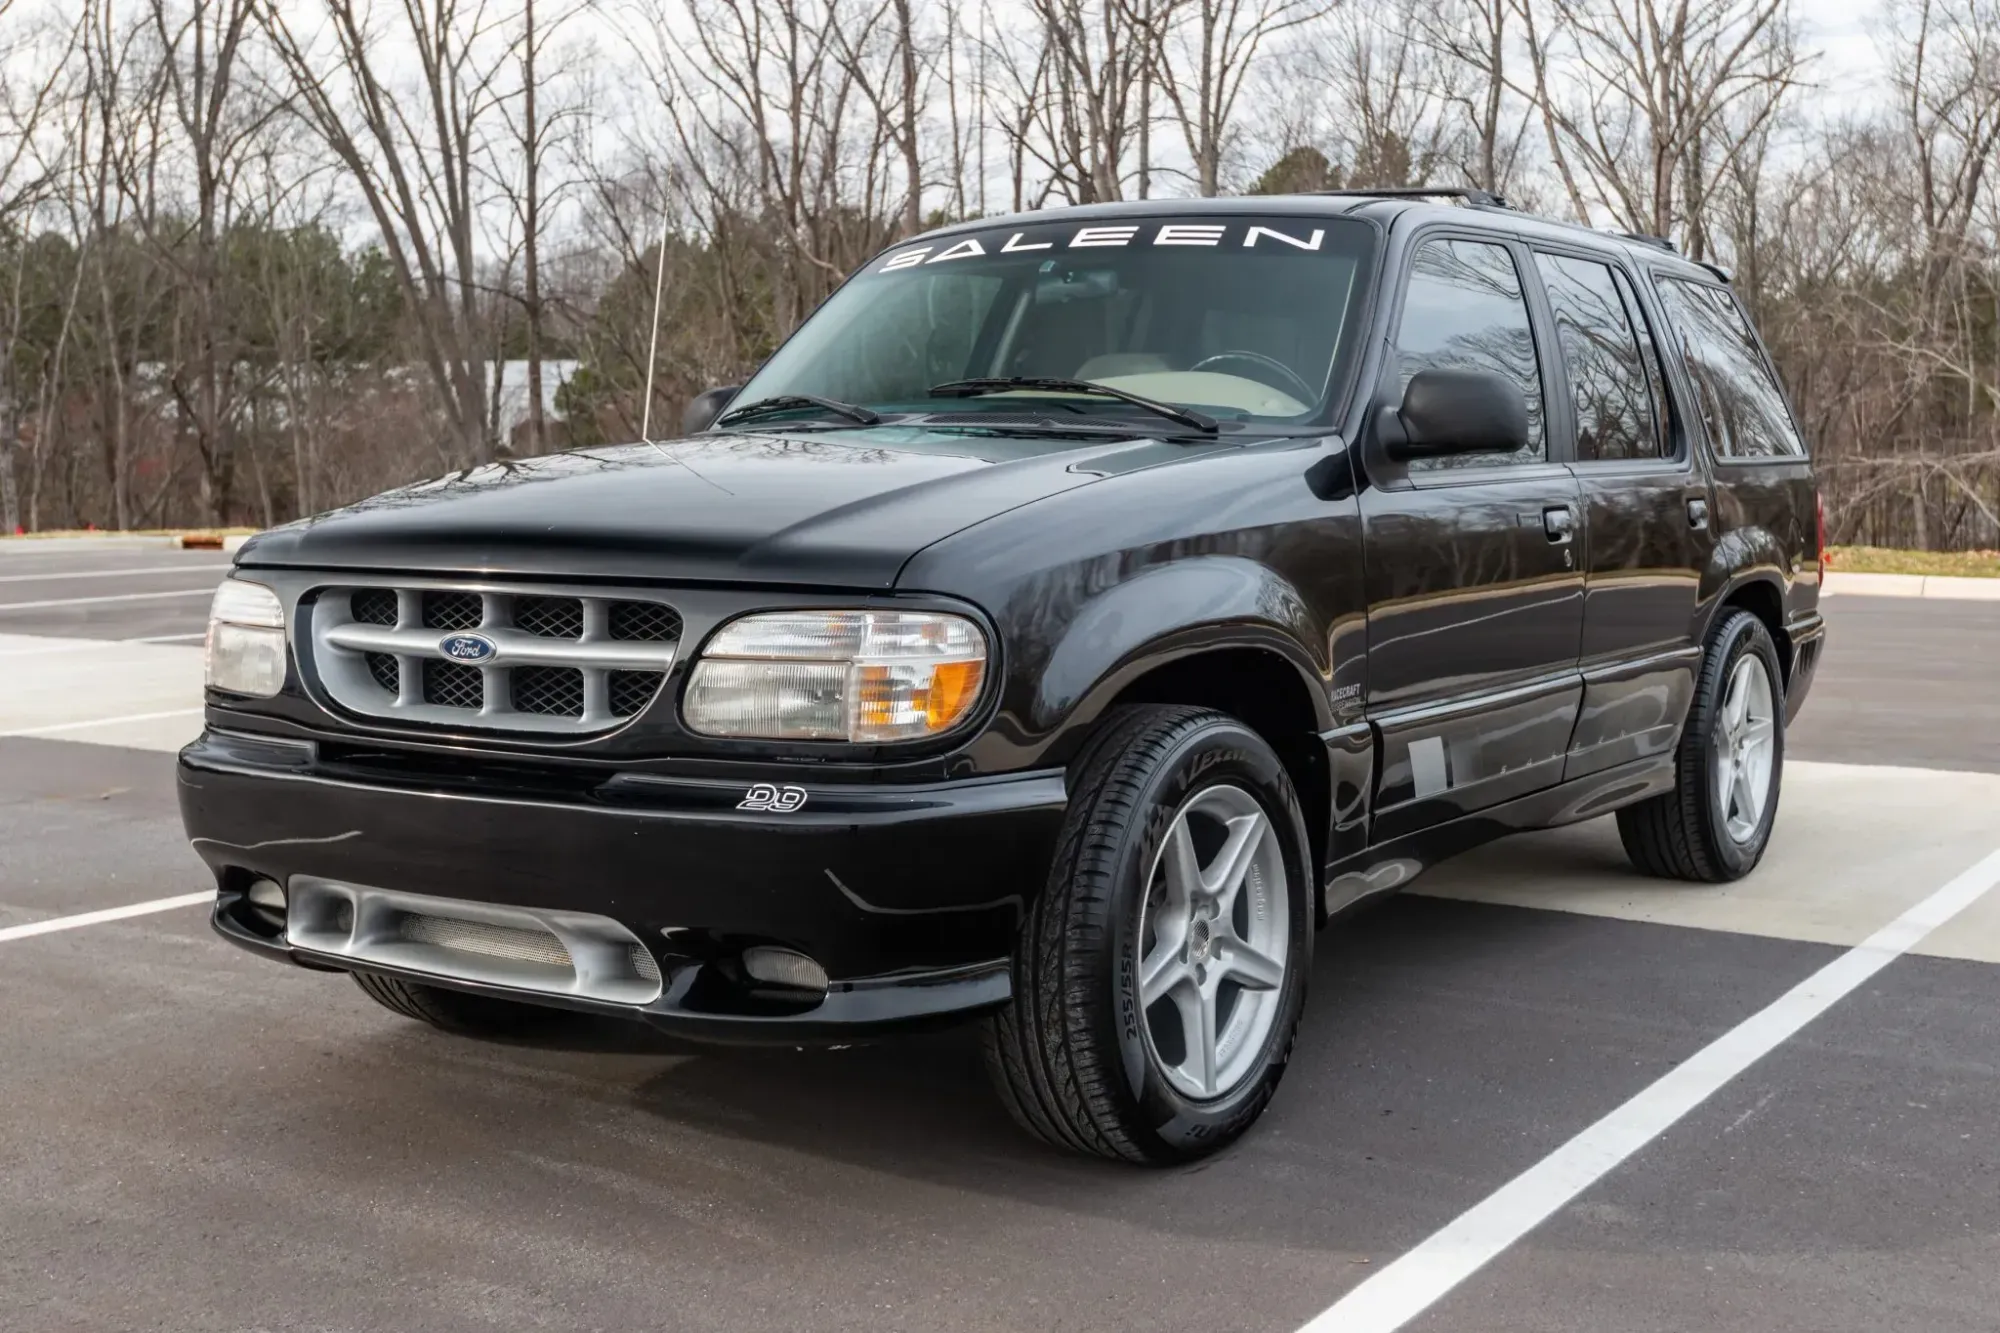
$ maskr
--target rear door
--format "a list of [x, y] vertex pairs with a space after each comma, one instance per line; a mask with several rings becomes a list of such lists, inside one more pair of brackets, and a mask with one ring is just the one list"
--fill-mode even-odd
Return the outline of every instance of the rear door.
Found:
[[1501, 374], [1518, 384], [1530, 408], [1530, 444], [1516, 454], [1466, 456], [1410, 463], [1406, 475], [1385, 478], [1361, 492], [1369, 614], [1369, 714], [1383, 741], [1371, 837], [1377, 843], [1559, 782], [1581, 692], [1576, 663], [1582, 623], [1583, 574], [1577, 552], [1580, 499], [1576, 478], [1551, 452], [1546, 422], [1545, 329], [1538, 338], [1523, 280], [1527, 250], [1489, 235], [1424, 233], [1411, 248], [1394, 342], [1401, 382], [1425, 368], [1477, 369]]
[[1584, 698], [1565, 762], [1566, 780], [1673, 749], [1691, 697], [1700, 654], [1695, 634], [1702, 571], [1712, 548], [1710, 484], [1683, 425], [1675, 416], [1654, 328], [1632, 275], [1616, 262], [1592, 252], [1537, 247], [1534, 258], [1556, 329], [1565, 411], [1551, 415], [1563, 421], [1584, 510], [1582, 537], [1585, 594], [1580, 661]]

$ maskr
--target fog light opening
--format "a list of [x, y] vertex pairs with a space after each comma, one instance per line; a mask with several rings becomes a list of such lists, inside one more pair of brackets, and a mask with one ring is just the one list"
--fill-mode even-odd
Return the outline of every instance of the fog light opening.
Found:
[[275, 933], [282, 934], [285, 929], [288, 906], [286, 892], [283, 886], [272, 879], [260, 877], [250, 882], [244, 893], [244, 901], [252, 916]]
[[742, 953], [742, 967], [745, 974], [756, 981], [795, 990], [823, 995], [828, 988], [829, 980], [826, 970], [813, 959], [792, 950], [769, 946], [753, 946]]

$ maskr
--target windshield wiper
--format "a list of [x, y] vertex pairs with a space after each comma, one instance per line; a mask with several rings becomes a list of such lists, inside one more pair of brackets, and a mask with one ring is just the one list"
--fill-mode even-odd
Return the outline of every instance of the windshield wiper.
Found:
[[1026, 389], [1100, 396], [1118, 400], [1140, 408], [1198, 432], [1212, 435], [1218, 433], [1218, 423], [1214, 419], [1195, 411], [1174, 406], [1091, 381], [1056, 377], [985, 377], [952, 381], [932, 386], [927, 393], [940, 397], [972, 397]]
[[817, 408], [861, 425], [872, 426], [880, 423], [882, 417], [868, 408], [817, 395], [796, 393], [773, 396], [730, 408], [717, 417], [716, 426], [732, 424], [777, 411], [805, 408]]

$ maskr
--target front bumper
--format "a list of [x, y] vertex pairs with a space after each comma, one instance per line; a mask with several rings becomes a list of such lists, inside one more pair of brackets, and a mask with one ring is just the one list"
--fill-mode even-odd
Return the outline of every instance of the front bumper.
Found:
[[[743, 811], [749, 781], [539, 770], [474, 757], [459, 767], [400, 763], [394, 755], [330, 756], [313, 744], [210, 730], [180, 754], [179, 798], [190, 841], [218, 877], [215, 930], [243, 948], [310, 967], [352, 969], [353, 961], [311, 949], [259, 923], [243, 897], [253, 879], [328, 881], [429, 897], [610, 918], [654, 953], [663, 983], [657, 1000], [633, 1006], [484, 985], [371, 963], [370, 969], [535, 1002], [625, 1014], [695, 1036], [745, 1040], [834, 1039], [973, 1013], [1005, 1003], [1010, 993], [1010, 960], [1022, 915], [1050, 867], [1066, 798], [1060, 771], [910, 786], [798, 782], [771, 809]], [[801, 1002], [746, 983], [735, 961], [753, 944], [792, 949], [817, 961], [831, 977], [825, 997]]]

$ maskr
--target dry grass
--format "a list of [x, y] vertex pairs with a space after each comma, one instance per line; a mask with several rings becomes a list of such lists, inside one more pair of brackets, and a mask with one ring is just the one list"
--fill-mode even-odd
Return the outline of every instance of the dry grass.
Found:
[[1870, 547], [1841, 546], [1828, 548], [1828, 558], [1833, 572], [1897, 574], [1937, 576], [2000, 578], [2000, 551], [1948, 552], [1909, 551]]

